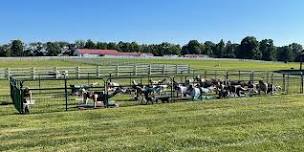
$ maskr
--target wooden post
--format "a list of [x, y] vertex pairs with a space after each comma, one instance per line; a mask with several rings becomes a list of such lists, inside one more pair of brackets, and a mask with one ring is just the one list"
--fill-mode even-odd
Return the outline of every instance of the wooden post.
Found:
[[88, 83], [86, 84], [90, 85], [90, 73], [88, 73], [87, 76]]
[[238, 73], [239, 81], [241, 80], [241, 71], [239, 69]]
[[287, 79], [287, 83], [286, 90], [286, 94], [290, 93], [289, 92], [289, 80], [290, 74], [288, 72]]
[[67, 79], [66, 75], [64, 75], [64, 79], [65, 89], [65, 110], [68, 111], [68, 99], [67, 86]]
[[301, 70], [301, 92], [303, 95], [304, 91], [304, 81], [303, 72]]
[[175, 74], [178, 74], [178, 65], [176, 63], [175, 68]]
[[115, 71], [117, 78], [119, 75], [119, 66], [117, 64], [116, 67]]
[[300, 93], [304, 94], [303, 93], [304, 91], [304, 86], [303, 73], [303, 57], [304, 55], [302, 50], [302, 54], [300, 56], [300, 70], [301, 74], [300, 72], [301, 76], [301, 86]]
[[283, 90], [286, 94], [286, 86], [285, 73], [283, 75]]
[[80, 67], [76, 67], [77, 78], [80, 79], [81, 75], [81, 72]]
[[137, 65], [135, 63], [133, 66], [133, 75], [136, 76], [137, 76]]
[[151, 67], [151, 64], [149, 64], [148, 70], [148, 74], [150, 77], [152, 69]]
[[226, 78], [224, 79], [228, 80], [229, 78], [229, 73], [230, 72], [226, 71]]
[[130, 73], [129, 76], [129, 85], [132, 86], [132, 73]]
[[32, 73], [31, 71], [32, 77], [32, 79], [35, 80], [36, 70], [35, 72], [35, 67], [32, 67]]
[[193, 79], [195, 76], [195, 70], [193, 70], [192, 77]]
[[9, 81], [11, 73], [11, 72], [10, 68], [7, 68], [6, 71], [6, 77]]
[[273, 80], [274, 82], [273, 78], [274, 74], [272, 72], [271, 77], [271, 81], [272, 85], [274, 83]]
[[192, 73], [191, 72], [191, 68], [189, 64], [188, 66], [188, 74]]
[[175, 102], [175, 98], [173, 97], [174, 95], [173, 96], [174, 90], [174, 76], [172, 80], [171, 78], [171, 85], [170, 90], [171, 88], [170, 93], [171, 99], [174, 103]]
[[54, 70], [55, 78], [58, 79], [58, 75], [59, 76], [57, 72], [57, 67], [54, 67]]
[[207, 70], [205, 70], [204, 73], [204, 79], [207, 79]]
[[165, 72], [165, 67], [166, 69], [165, 64], [163, 64], [162, 69], [162, 73], [164, 76]]
[[96, 66], [96, 76], [99, 77], [100, 77], [100, 66]]

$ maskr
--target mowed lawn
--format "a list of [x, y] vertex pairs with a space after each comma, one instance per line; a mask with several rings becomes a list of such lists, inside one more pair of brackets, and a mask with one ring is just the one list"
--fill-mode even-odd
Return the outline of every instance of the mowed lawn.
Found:
[[[299, 95], [247, 98], [203, 101], [204, 102], [185, 102], [181, 103], [126, 107], [114, 109], [107, 109], [34, 114], [30, 115], [18, 115], [12, 105], [7, 102], [9, 95], [9, 87], [7, 81], [1, 79], [0, 84], [0, 151], [302, 151], [304, 139], [304, 97]], [[117, 62], [125, 62], [187, 64], [196, 69], [208, 69], [264, 71], [297, 68], [298, 63], [289, 63], [228, 60], [183, 60], [151, 59], [147, 60], [115, 59], [110, 60]], [[11, 60], [9, 61], [0, 61], [0, 68], [15, 67], [20, 67], [88, 66], [93, 65], [86, 62], [63, 60]], [[109, 61], [109, 59], [97, 59], [96, 63]]]
[[0, 150], [7, 151], [303, 151], [304, 133], [304, 97], [300, 96], [277, 96], [275, 97], [264, 97], [218, 100], [214, 100], [203, 102], [192, 102], [154, 105], [84, 111], [49, 113], [22, 116], [18, 115], [5, 115], [0, 117]]

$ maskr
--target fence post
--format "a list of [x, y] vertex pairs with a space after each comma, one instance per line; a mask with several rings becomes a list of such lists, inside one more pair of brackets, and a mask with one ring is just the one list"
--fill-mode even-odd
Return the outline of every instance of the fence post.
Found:
[[90, 85], [90, 73], [87, 74], [88, 85]]
[[170, 93], [171, 91], [170, 97], [171, 95], [171, 101], [175, 102], [175, 98], [173, 97], [174, 95], [174, 76], [171, 80], [171, 85], [170, 90], [171, 88]]
[[7, 68], [6, 71], [6, 77], [9, 81], [11, 73], [10, 68]]
[[204, 79], [207, 79], [207, 70], [205, 70], [204, 73]]
[[81, 71], [80, 72], [80, 67], [76, 67], [76, 70], [77, 78], [80, 79], [80, 75]]
[[188, 66], [188, 74], [192, 73], [191, 72], [191, 68], [189, 64]]
[[213, 79], [217, 79], [217, 71], [215, 71], [215, 78]]
[[133, 66], [133, 75], [136, 76], [137, 76], [137, 65], [135, 63]]
[[129, 76], [129, 81], [130, 79], [129, 84], [131, 87], [132, 85], [132, 73], [130, 71]]
[[[104, 104], [105, 108], [108, 108], [108, 105], [109, 101], [108, 103], [109, 92], [108, 85], [108, 81], [106, 81], [105, 84], [106, 88], [105, 86], [106, 95], [105, 100], [105, 106]], [[110, 76], [110, 82], [112, 82], [111, 77], [111, 73]]]
[[290, 74], [288, 72], [287, 79], [287, 83], [286, 90], [286, 94], [290, 93], [289, 92], [289, 80]]
[[59, 73], [58, 75], [57, 68], [58, 67], [54, 67], [54, 70], [55, 78], [58, 79]]
[[178, 74], [178, 65], [176, 63], [175, 68], [175, 74]]
[[68, 111], [68, 99], [67, 86], [67, 78], [65, 74], [64, 77], [64, 81], [65, 85], [64, 83], [65, 87], [65, 110]]
[[195, 70], [193, 70], [192, 77], [193, 79], [195, 76]]
[[151, 68], [151, 64], [149, 64], [148, 70], [148, 74], [150, 77], [152, 69]]
[[36, 70], [35, 72], [35, 67], [32, 67], [32, 73], [31, 71], [32, 75], [32, 79], [35, 80]]
[[119, 65], [116, 65], [115, 73], [117, 73], [114, 75], [119, 76]]
[[300, 74], [299, 78], [301, 82], [300, 83], [300, 94], [302, 94], [302, 71], [300, 71], [300, 73], [298, 74]]
[[241, 80], [241, 71], [239, 69], [238, 73], [239, 81]]
[[229, 78], [229, 73], [230, 72], [226, 71], [226, 80], [230, 79]]
[[162, 73], [164, 76], [165, 72], [165, 64], [163, 64], [162, 69]]
[[266, 75], [267, 82], [269, 82], [269, 72], [267, 72]]
[[101, 66], [96, 66], [96, 76], [99, 77], [100, 77], [100, 69], [99, 71], [100, 67]]
[[304, 81], [303, 72], [301, 70], [301, 92], [303, 95], [304, 91]]
[[41, 78], [39, 73], [38, 75], [38, 82], [39, 90], [39, 94], [41, 93], [41, 89], [40, 91], [41, 87]]
[[286, 92], [286, 86], [285, 73], [283, 75], [283, 90], [285, 94]]
[[274, 78], [274, 74], [272, 72], [271, 77], [271, 82], [273, 85], [274, 80], [273, 76]]

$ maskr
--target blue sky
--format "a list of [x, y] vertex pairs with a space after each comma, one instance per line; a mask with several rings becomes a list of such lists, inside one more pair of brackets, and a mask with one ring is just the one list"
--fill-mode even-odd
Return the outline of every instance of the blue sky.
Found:
[[26, 42], [37, 41], [50, 41], [59, 40], [70, 41], [91, 39], [101, 41], [136, 41], [140, 43], [157, 43], [165, 41], [183, 44], [193, 39], [201, 41], [211, 40], [217, 43], [220, 39], [229, 40], [236, 42], [240, 42], [242, 38], [249, 35], [255, 36], [260, 40], [264, 38], [272, 38], [277, 45], [284, 45], [293, 42], [304, 44], [304, 0], [2, 0], [0, 4], [0, 43], [6, 43], [13, 39], [20, 39]]

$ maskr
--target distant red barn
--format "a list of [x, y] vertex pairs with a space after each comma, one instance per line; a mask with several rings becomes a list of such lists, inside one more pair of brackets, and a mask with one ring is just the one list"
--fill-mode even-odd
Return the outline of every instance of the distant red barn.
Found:
[[76, 54], [80, 56], [101, 56], [110, 55], [114, 56], [120, 53], [116, 50], [106, 50], [90, 49], [78, 49], [77, 51], [76, 49]]

